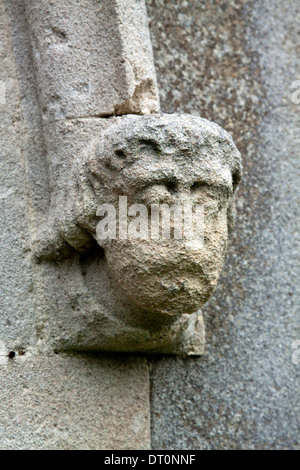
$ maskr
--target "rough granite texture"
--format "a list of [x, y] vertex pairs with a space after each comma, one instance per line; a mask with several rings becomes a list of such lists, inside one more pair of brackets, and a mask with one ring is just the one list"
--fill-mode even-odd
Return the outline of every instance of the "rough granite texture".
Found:
[[3, 65], [0, 69], [0, 80], [3, 85], [3, 90], [0, 108], [0, 244], [0, 271], [1, 275], [0, 308], [0, 342], [10, 347], [18, 348], [32, 345], [35, 340], [34, 317], [33, 277], [28, 240], [30, 235], [30, 231], [28, 223], [28, 207], [26, 197], [26, 191], [27, 181], [24, 177], [26, 165], [23, 157], [24, 153], [24, 144], [18, 83], [13, 55], [8, 18], [5, 13], [4, 2], [0, 1], [0, 61]]
[[[166, 357], [152, 361], [152, 445], [158, 449], [204, 449], [299, 448], [299, 366], [292, 364], [292, 340], [300, 340], [299, 315], [299, 108], [291, 103], [291, 84], [299, 78], [299, 8], [297, 0], [249, 0], [222, 0], [187, 1], [147, 0], [163, 111], [196, 114], [216, 122], [231, 132], [244, 159], [245, 175], [239, 193], [237, 228], [231, 238], [230, 250], [220, 283], [212, 299], [203, 310], [206, 322], [208, 344], [206, 356], [200, 359], [177, 359]], [[50, 333], [47, 326], [52, 317], [58, 327], [68, 329], [68, 320], [59, 325], [51, 312], [54, 302], [67, 302], [68, 309], [73, 304], [76, 341], [85, 340], [80, 334], [82, 325], [87, 320], [78, 314], [78, 298], [68, 291], [68, 281], [59, 282], [57, 278], [67, 279], [68, 270], [78, 269], [71, 264], [33, 265], [29, 252], [30, 230], [34, 232], [46, 218], [50, 199], [45, 151], [52, 132], [63, 135], [82, 137], [103, 128], [97, 117], [103, 112], [88, 107], [89, 119], [78, 107], [77, 120], [49, 125], [48, 142], [42, 139], [43, 119], [53, 119], [46, 109], [41, 109], [34, 78], [35, 61], [31, 61], [31, 43], [28, 35], [23, 2], [16, 0], [0, 0], [0, 102], [1, 176], [0, 205], [1, 238], [0, 251], [1, 281], [0, 308], [0, 449], [27, 448], [107, 448], [112, 449], [149, 448], [150, 442], [148, 367], [143, 358], [47, 355]], [[108, 113], [123, 113], [139, 101], [140, 88], [132, 80], [129, 95], [124, 94], [119, 107], [114, 100], [108, 103]], [[63, 29], [57, 28], [50, 33], [52, 50], [58, 53], [68, 40]], [[73, 93], [83, 102], [89, 91], [84, 78]], [[123, 44], [130, 57], [130, 44], [125, 37]], [[7, 354], [12, 348], [17, 354], [14, 359], [8, 359]], [[134, 77], [127, 63], [126, 77]], [[131, 12], [118, 11], [124, 18]], [[146, 79], [146, 91], [153, 88]], [[90, 259], [84, 259], [82, 265], [90, 265]], [[58, 98], [54, 93], [54, 112]], [[81, 145], [80, 139], [72, 145]]]
[[[37, 264], [31, 252], [31, 237], [47, 216], [50, 200], [49, 182], [39, 102], [35, 84], [34, 73], [23, 3], [17, 0], [0, 1], [0, 207], [0, 277], [0, 449], [117, 449], [150, 448], [149, 393], [149, 369], [145, 359], [115, 356], [79, 356], [55, 355], [46, 349], [48, 333], [45, 329], [49, 322], [49, 317], [57, 320], [57, 302], [66, 299], [65, 285], [57, 280], [64, 272], [65, 265], [58, 270], [56, 263], [49, 266]], [[86, 140], [86, 134], [100, 131], [104, 119], [82, 119], [69, 122], [67, 134], [62, 124], [57, 126], [65, 135], [78, 137], [77, 142], [73, 142], [74, 148], [81, 145], [80, 137]], [[55, 290], [55, 283], [61, 285], [62, 291]], [[15, 358], [8, 359], [9, 352], [14, 352]]]
[[292, 364], [292, 341], [300, 339], [299, 288], [299, 206], [299, 133], [300, 117], [299, 106], [291, 104], [291, 84], [300, 77], [300, 50], [299, 37], [300, 9], [298, 0], [241, 1], [199, 0], [182, 1], [148, 0], [147, 4], [163, 112], [193, 113], [214, 121], [231, 133], [243, 157], [244, 175], [238, 194], [237, 224], [232, 236], [226, 263], [215, 294], [203, 309], [208, 343], [206, 355], [198, 359], [163, 358], [152, 361], [152, 446], [157, 449], [297, 449], [300, 445], [299, 365]]
[[152, 50], [144, 1], [134, 0], [97, 1], [93, 0], [53, 0], [49, 4], [48, 0], [28, 0], [24, 1], [31, 43], [42, 117], [45, 123], [77, 117], [92, 117], [131, 113], [151, 113], [159, 110], [158, 96], [155, 71], [152, 58]]
[[0, 450], [82, 450], [149, 449], [149, 381], [147, 380], [148, 368], [146, 361], [140, 358], [118, 358], [89, 355], [69, 357], [60, 356], [48, 357], [17, 357], [0, 365]]

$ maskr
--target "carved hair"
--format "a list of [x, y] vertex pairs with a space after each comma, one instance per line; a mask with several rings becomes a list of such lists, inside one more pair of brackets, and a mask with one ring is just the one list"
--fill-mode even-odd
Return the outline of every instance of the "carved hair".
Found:
[[[69, 202], [64, 213], [64, 219], [59, 222], [62, 237], [72, 246], [77, 249], [83, 249], [95, 233], [97, 222], [96, 212], [99, 204], [109, 201], [111, 194], [124, 191], [129, 180], [134, 164], [145, 159], [145, 155], [150, 155], [149, 161], [160, 161], [167, 155], [171, 155], [174, 161], [188, 161], [192, 164], [200, 164], [204, 161], [213, 166], [215, 161], [219, 160], [224, 166], [229, 165], [232, 177], [232, 194], [228, 209], [228, 227], [230, 231], [234, 225], [235, 213], [234, 194], [240, 180], [242, 168], [240, 155], [230, 135], [216, 124], [195, 116], [185, 115], [155, 115], [145, 116], [125, 116], [117, 119], [105, 130], [100, 138], [91, 143], [84, 155], [77, 159], [74, 169], [74, 183], [68, 198]], [[149, 184], [153, 173], [148, 173]]]

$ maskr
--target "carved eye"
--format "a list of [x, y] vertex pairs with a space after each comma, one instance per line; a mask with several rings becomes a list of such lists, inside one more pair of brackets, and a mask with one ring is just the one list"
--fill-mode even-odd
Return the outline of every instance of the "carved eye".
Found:
[[164, 185], [170, 194], [173, 194], [177, 192], [178, 186], [177, 188], [177, 183], [173, 181], [169, 181], [164, 184]]
[[191, 185], [191, 192], [196, 192], [204, 188], [209, 188], [209, 185], [207, 183], [203, 182], [196, 182]]
[[120, 149], [115, 151], [115, 155], [118, 159], [122, 160], [126, 159], [126, 155], [124, 151]]
[[161, 152], [160, 151], [160, 147], [157, 141], [153, 139], [141, 139], [140, 138], [139, 143], [142, 148], [142, 149], [147, 150], [153, 151], [157, 153]]

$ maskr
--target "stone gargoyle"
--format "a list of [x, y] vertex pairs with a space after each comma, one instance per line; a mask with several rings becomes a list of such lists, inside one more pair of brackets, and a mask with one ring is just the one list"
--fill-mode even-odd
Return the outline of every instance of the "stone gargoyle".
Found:
[[[64, 206], [54, 212], [36, 242], [36, 257], [42, 260], [76, 258], [81, 268], [83, 288], [77, 298], [76, 309], [88, 320], [77, 339], [61, 340], [61, 349], [76, 349], [201, 355], [204, 349], [204, 327], [200, 309], [213, 293], [223, 265], [228, 237], [234, 222], [234, 197], [241, 175], [241, 157], [230, 135], [216, 124], [195, 116], [155, 114], [144, 116], [129, 115], [111, 119], [110, 125], [88, 146], [83, 154], [76, 156]], [[99, 207], [114, 206], [118, 215], [120, 198], [125, 197], [128, 208], [134, 204], [148, 207], [161, 204], [174, 205], [194, 204], [204, 207], [203, 243], [193, 244], [183, 236], [179, 238], [114, 236], [110, 238], [99, 237], [98, 225], [106, 211], [99, 211]]]

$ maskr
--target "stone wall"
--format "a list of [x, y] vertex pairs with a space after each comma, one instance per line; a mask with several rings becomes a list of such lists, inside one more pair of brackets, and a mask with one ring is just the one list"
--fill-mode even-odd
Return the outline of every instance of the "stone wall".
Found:
[[[300, 77], [299, 0], [202, 0], [146, 0], [162, 109], [166, 113], [191, 113], [217, 122], [232, 134], [243, 157], [244, 175], [238, 195], [238, 215], [223, 273], [215, 293], [203, 310], [207, 340], [206, 354], [201, 358], [186, 358], [77, 352], [54, 352], [53, 344], [59, 345], [62, 334], [71, 345], [91, 339], [84, 331], [89, 323], [74, 300], [80, 283], [76, 261], [39, 263], [32, 256], [32, 241], [42, 223], [46, 220], [53, 188], [59, 182], [49, 171], [49, 162], [60, 162], [67, 176], [73, 156], [90, 135], [101, 129], [108, 114], [149, 113], [159, 109], [155, 76], [143, 2], [133, 0], [138, 12], [134, 17], [140, 29], [130, 23], [130, 0], [108, 2], [110, 8], [118, 4], [120, 22], [110, 19], [119, 30], [117, 39], [106, 23], [100, 30], [111, 48], [110, 34], [117, 45], [111, 52], [124, 55], [112, 84], [108, 70], [93, 68], [95, 100], [89, 100], [85, 69], [76, 62], [81, 85], [69, 93], [69, 85], [61, 97], [54, 91], [71, 78], [67, 70], [72, 62], [72, 53], [64, 64], [59, 61], [59, 51], [66, 46], [65, 27], [72, 36], [67, 20], [46, 32], [45, 42], [38, 43], [46, 28], [38, 9], [43, 7], [48, 15], [48, 2], [27, 1], [27, 19], [23, 0], [0, 0], [0, 284], [0, 449], [151, 449], [299, 449], [299, 364], [292, 363], [293, 341], [300, 340], [299, 295], [299, 206], [299, 105], [291, 103], [292, 83]], [[99, 40], [94, 14], [87, 11], [93, 25], [91, 43], [96, 64], [102, 57], [93, 45]], [[110, 95], [104, 96], [98, 87], [108, 83]], [[113, 69], [116, 64], [114, 55], [105, 57]], [[55, 7], [54, 20], [62, 2], [51, 2]], [[55, 59], [55, 66], [49, 75], [49, 62]], [[98, 6], [98, 2], [86, 2], [90, 9]], [[66, 0], [63, 6], [71, 6], [74, 0]], [[44, 51], [43, 62], [38, 57], [40, 49]]]
[[162, 358], [152, 361], [152, 393], [151, 397], [152, 429], [152, 444], [155, 449], [273, 449], [299, 448], [299, 366], [292, 363], [292, 342], [300, 339], [299, 284], [299, 211], [300, 205], [299, 184], [299, 140], [300, 108], [291, 102], [291, 84], [300, 77], [300, 46], [299, 37], [300, 9], [298, 0], [245, 1], [241, 0], [190, 0], [186, 1], [148, 0], [147, 4], [163, 112], [188, 112], [215, 121], [231, 133], [243, 157], [244, 175], [238, 194], [237, 221], [223, 273], [215, 293], [204, 309], [208, 343], [205, 357], [197, 359]]
[[[32, 252], [32, 238], [46, 216], [50, 201], [49, 180], [42, 116], [35, 80], [34, 68], [23, 1], [0, 1], [0, 242], [0, 449], [146, 449], [150, 448], [149, 367], [145, 358], [99, 354], [55, 354], [49, 342], [49, 326], [53, 320], [59, 330], [52, 334], [57, 337], [61, 328], [59, 308], [60, 301], [71, 292], [61, 284], [61, 274], [57, 270], [59, 263], [37, 263]], [[100, 119], [85, 119], [85, 132], [102, 124]], [[75, 324], [67, 320], [66, 331], [69, 336]], [[129, 94], [135, 92], [126, 83], [125, 87]], [[75, 334], [82, 333], [82, 324], [79, 328]], [[67, 151], [67, 141], [62, 148]], [[128, 97], [121, 93], [126, 102]], [[57, 134], [52, 143], [56, 143]], [[83, 318], [78, 313], [77, 319]]]

